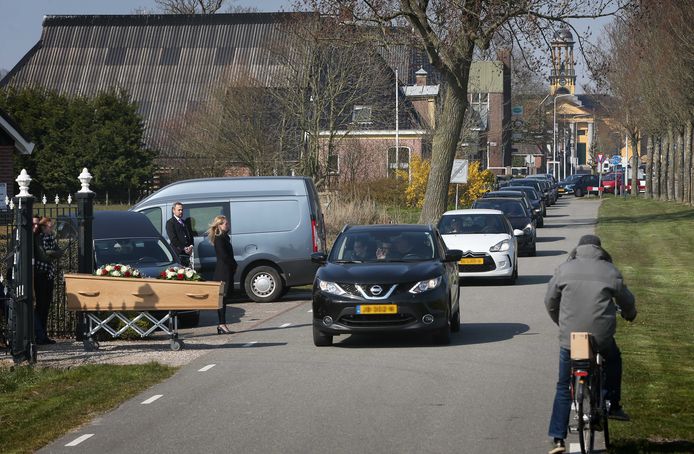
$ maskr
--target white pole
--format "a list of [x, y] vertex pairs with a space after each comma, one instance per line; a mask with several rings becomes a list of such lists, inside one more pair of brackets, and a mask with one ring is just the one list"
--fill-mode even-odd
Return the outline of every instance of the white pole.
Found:
[[558, 96], [555, 96], [553, 102], [553, 155], [552, 172], [556, 179], [556, 172], [555, 168], [556, 164], [556, 130], [557, 126], [556, 115], [556, 103]]
[[[395, 145], [396, 149], [395, 156], [395, 163], [396, 173], [399, 168], [399, 104], [399, 88], [398, 71], [396, 68], [395, 73], [395, 93], [396, 97], [395, 108]], [[408, 171], [409, 174], [409, 168]]]

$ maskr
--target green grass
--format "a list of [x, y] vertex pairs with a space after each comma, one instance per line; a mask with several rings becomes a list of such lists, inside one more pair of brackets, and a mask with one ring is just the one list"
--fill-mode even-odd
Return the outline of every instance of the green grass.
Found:
[[622, 351], [624, 367], [622, 400], [633, 422], [610, 424], [611, 432], [617, 452], [694, 452], [694, 208], [674, 204], [634, 198], [627, 199], [607, 198], [600, 207], [597, 232], [623, 274], [626, 282], [637, 298], [638, 319], [632, 324], [619, 320], [617, 340]]
[[106, 412], [151, 386], [173, 375], [177, 369], [155, 363], [143, 365], [120, 366], [110, 365], [88, 365], [65, 369], [42, 368], [26, 366], [11, 368], [0, 368], [0, 444], [3, 453], [33, 452], [71, 430], [89, 421], [97, 415]]

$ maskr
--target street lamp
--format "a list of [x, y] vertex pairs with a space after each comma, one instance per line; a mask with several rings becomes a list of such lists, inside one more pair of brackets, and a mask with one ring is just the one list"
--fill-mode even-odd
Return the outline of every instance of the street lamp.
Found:
[[557, 176], [556, 147], [556, 131], [557, 127], [556, 112], [556, 107], [557, 99], [562, 97], [573, 96], [573, 95], [569, 93], [555, 95], [553, 102], [554, 107], [553, 110], [553, 165], [552, 165], [554, 177], [558, 180]]

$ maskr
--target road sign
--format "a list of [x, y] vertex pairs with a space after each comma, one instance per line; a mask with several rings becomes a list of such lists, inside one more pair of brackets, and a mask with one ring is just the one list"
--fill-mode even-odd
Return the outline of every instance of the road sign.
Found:
[[454, 161], [451, 173], [450, 183], [455, 183], [462, 184], [467, 183], [468, 173], [468, 160], [462, 160], [456, 159]]
[[513, 106], [511, 110], [512, 111], [512, 115], [517, 116], [523, 115], [524, 109], [522, 105], [516, 105], [518, 106]]
[[598, 153], [597, 156], [597, 160], [600, 164], [601, 163], [604, 161], [604, 154], [600, 153]]
[[622, 159], [621, 155], [613, 155], [610, 160], [610, 163], [613, 165], [620, 165], [622, 161]]

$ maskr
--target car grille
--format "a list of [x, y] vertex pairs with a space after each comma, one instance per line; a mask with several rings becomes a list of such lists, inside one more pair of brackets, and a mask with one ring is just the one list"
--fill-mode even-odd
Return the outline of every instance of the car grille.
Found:
[[406, 314], [360, 315], [353, 314], [355, 315], [346, 315], [340, 318], [338, 322], [346, 326], [359, 327], [382, 326], [395, 326], [406, 325], [415, 321], [415, 319], [412, 315]]
[[465, 255], [464, 254], [463, 258], [483, 258], [485, 262], [481, 265], [458, 265], [459, 272], [481, 272], [492, 271], [496, 269], [496, 264], [491, 256], [485, 253], [469, 253]]
[[[390, 296], [395, 290], [398, 284], [364, 284], [342, 283], [337, 284], [345, 291], [358, 298], [364, 298], [372, 300], [384, 299], [386, 296]], [[381, 291], [375, 293], [376, 287], [380, 287]]]

